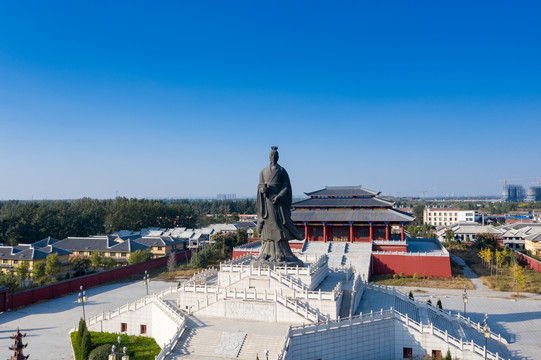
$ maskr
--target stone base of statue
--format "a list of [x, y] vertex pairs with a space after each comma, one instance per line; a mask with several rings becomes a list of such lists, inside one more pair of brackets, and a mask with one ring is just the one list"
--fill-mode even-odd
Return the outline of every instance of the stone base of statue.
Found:
[[297, 259], [297, 261], [288, 261], [290, 262], [282, 261], [283, 262], [275, 261], [271, 261], [255, 259], [250, 262], [250, 266], [257, 268], [264, 268], [285, 267], [304, 267], [304, 263], [301, 260]]
[[272, 240], [262, 240], [262, 245], [259, 257], [251, 262], [251, 265], [255, 267], [289, 267], [304, 267], [304, 263], [294, 255], [287, 240], [274, 241]]

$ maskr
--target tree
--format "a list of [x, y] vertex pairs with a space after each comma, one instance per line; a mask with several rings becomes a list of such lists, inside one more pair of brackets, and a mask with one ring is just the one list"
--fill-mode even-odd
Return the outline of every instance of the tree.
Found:
[[[496, 251], [495, 254], [495, 259], [497, 270], [502, 268], [503, 262], [505, 258], [504, 256], [504, 252], [502, 251]], [[497, 271], [496, 272], [497, 274]]]
[[45, 274], [45, 262], [41, 261], [34, 264], [32, 272], [32, 277], [36, 279], [39, 278], [43, 277]]
[[411, 290], [410, 289], [409, 296], [408, 294], [409, 299], [414, 300], [414, 296]]
[[19, 281], [17, 277], [11, 273], [4, 273], [0, 271], [0, 286], [3, 286], [8, 287], [10, 293], [13, 293], [18, 290], [19, 286]]
[[254, 236], [252, 237], [257, 239], [258, 237], [259, 239], [259, 235], [256, 228], [255, 230], [254, 228], [252, 236]]
[[170, 252], [167, 263], [167, 270], [168, 272], [172, 272], [175, 270], [176, 264], [176, 257], [174, 252]]
[[455, 236], [455, 234], [453, 230], [449, 229], [445, 231], [445, 238], [447, 242], [454, 240]]
[[102, 267], [104, 257], [102, 253], [98, 251], [96, 251], [91, 254], [90, 259], [92, 266], [96, 269]]
[[81, 342], [79, 345], [79, 351], [80, 359], [83, 360], [87, 360], [92, 348], [91, 336], [87, 328], [82, 337]]
[[109, 257], [104, 257], [102, 261], [101, 265], [104, 270], [108, 270], [113, 268], [117, 266], [117, 263], [113, 258]]
[[422, 224], [424, 215], [425, 203], [423, 202], [414, 206], [413, 211], [413, 213], [416, 219], [415, 220], [416, 223], [418, 224]]
[[432, 306], [432, 303], [430, 299], [428, 299], [427, 302], [428, 305], [431, 306]]
[[443, 310], [442, 308], [442, 304], [441, 299], [438, 299], [436, 306], [439, 310]]
[[513, 279], [517, 295], [519, 295], [520, 291], [524, 289], [526, 280], [526, 276], [522, 267], [516, 263], [513, 266], [512, 271]]
[[88, 355], [92, 349], [91, 337], [85, 322], [81, 317], [79, 324], [77, 335], [74, 344], [73, 344], [76, 360], [84, 360], [88, 359]]
[[129, 257], [128, 262], [129, 264], [133, 264], [142, 262], [147, 261], [151, 259], [151, 253], [150, 249], [147, 249], [143, 250], [137, 250], [131, 253]]
[[91, 265], [91, 261], [89, 257], [84, 255], [73, 255], [69, 258], [71, 262], [76, 273], [82, 274], [86, 274], [88, 271]]
[[58, 274], [60, 270], [60, 262], [57, 253], [52, 253], [47, 256], [46, 259], [45, 271], [46, 275], [50, 276], [54, 276]]
[[452, 356], [449, 347], [444, 358], [442, 359], [445, 360], [452, 360]]
[[238, 229], [237, 232], [236, 246], [238, 246], [247, 243], [248, 238], [248, 234], [246, 230], [244, 229]]
[[28, 276], [29, 272], [29, 263], [26, 261], [22, 261], [15, 269], [17, 276], [21, 282], [25, 280]]

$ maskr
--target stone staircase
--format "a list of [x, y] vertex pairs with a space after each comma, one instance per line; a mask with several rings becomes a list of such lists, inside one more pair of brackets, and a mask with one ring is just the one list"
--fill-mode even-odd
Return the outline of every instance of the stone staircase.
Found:
[[216, 358], [220, 358], [220, 356], [213, 353], [221, 337], [221, 332], [206, 330], [196, 328], [194, 329], [187, 329], [184, 335], [179, 342], [177, 346], [167, 358], [168, 359], [191, 359], [199, 357], [201, 359], [209, 357]]
[[269, 354], [268, 359], [277, 359], [284, 345], [285, 337], [275, 336], [270, 336], [258, 334], [248, 334], [237, 358], [245, 360], [255, 360], [258, 355], [260, 359], [265, 359], [265, 350], [269, 350]]

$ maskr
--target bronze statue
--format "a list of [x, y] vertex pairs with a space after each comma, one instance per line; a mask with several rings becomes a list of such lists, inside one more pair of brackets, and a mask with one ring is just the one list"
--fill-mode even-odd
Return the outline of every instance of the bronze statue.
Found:
[[253, 264], [257, 266], [265, 265], [292, 266], [303, 266], [303, 262], [296, 257], [292, 252], [288, 241], [294, 239], [302, 240], [303, 238], [296, 228], [291, 219], [291, 214], [292, 192], [290, 180], [286, 170], [278, 164], [278, 148], [273, 146], [269, 155], [270, 161], [269, 166], [265, 167], [260, 173], [257, 196], [257, 211], [258, 221], [257, 230], [260, 235], [262, 245], [259, 257]]

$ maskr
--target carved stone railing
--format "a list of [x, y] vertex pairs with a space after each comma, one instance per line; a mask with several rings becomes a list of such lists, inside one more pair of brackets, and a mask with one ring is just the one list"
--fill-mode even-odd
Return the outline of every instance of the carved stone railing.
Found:
[[291, 337], [300, 336], [309, 333], [324, 332], [344, 327], [350, 327], [356, 325], [366, 324], [387, 319], [395, 319], [403, 324], [407, 327], [422, 334], [428, 333], [433, 335], [447, 343], [451, 347], [464, 351], [470, 351], [479, 356], [486, 356], [487, 359], [496, 360], [504, 359], [497, 353], [490, 352], [483, 346], [478, 345], [473, 341], [465, 341], [456, 338], [450, 335], [445, 331], [438, 329], [431, 324], [424, 325], [409, 318], [391, 307], [390, 309], [377, 312], [372, 312], [344, 319], [340, 319], [332, 321], [329, 320], [315, 324], [306, 324], [295, 326], [291, 326], [288, 331], [289, 338], [286, 342], [282, 351], [277, 359], [286, 360], [289, 345]]

